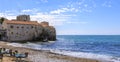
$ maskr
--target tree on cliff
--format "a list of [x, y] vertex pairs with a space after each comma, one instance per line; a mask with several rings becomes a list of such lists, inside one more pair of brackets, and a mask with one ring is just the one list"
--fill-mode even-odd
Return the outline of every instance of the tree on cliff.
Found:
[[0, 20], [1, 25], [5, 19], [6, 18], [2, 17], [1, 16]]

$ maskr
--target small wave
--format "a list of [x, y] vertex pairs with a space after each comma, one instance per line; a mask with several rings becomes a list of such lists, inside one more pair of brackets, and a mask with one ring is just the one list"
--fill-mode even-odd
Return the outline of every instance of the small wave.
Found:
[[22, 44], [16, 43], [9, 43], [11, 44], [7, 44], [9, 45], [17, 47], [22, 47], [34, 49], [41, 50], [48, 50], [46, 51], [50, 50], [49, 51], [54, 53], [66, 55], [76, 57], [82, 58], [95, 59], [99, 60], [103, 62], [120, 62], [120, 58], [106, 55], [103, 55], [91, 53], [80, 52], [76, 52], [61, 50], [56, 49], [42, 48], [41, 45], [33, 43]]
[[9, 45], [17, 47], [23, 47], [23, 44], [15, 43], [10, 43], [6, 44]]
[[95, 59], [102, 61], [103, 62], [107, 62], [105, 61], [110, 62], [120, 62], [120, 58], [111, 56], [103, 55], [90, 53], [78, 52], [65, 51], [59, 50], [51, 50], [51, 52], [52, 52], [65, 55], [76, 57], [82, 58]]
[[16, 43], [10, 43], [6, 45], [10, 45], [16, 47], [22, 47], [34, 49], [41, 50], [42, 48], [40, 44], [30, 43], [29, 42], [24, 44]]

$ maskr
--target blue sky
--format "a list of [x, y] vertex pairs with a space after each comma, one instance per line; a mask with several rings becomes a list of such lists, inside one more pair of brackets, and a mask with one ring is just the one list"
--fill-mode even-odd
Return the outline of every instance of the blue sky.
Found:
[[15, 19], [16, 15], [27, 14], [31, 15], [31, 20], [35, 21], [37, 20], [39, 22], [44, 21], [48, 21], [50, 24], [51, 25], [55, 26], [58, 35], [120, 35], [120, 5], [119, 7], [120, 0], [0, 0], [0, 15], [1, 17], [5, 17], [9, 19]]

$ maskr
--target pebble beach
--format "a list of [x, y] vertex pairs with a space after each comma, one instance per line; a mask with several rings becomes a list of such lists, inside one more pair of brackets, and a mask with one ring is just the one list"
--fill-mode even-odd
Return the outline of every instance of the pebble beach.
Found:
[[[79, 58], [65, 55], [53, 53], [49, 51], [39, 50], [32, 49], [28, 48], [21, 47], [17, 47], [9, 45], [8, 46], [9, 42], [6, 42], [0, 41], [0, 47], [3, 48], [11, 49], [14, 50], [12, 51], [17, 50], [21, 53], [28, 52], [29, 53], [27, 58], [23, 58], [22, 61], [23, 62], [99, 62], [101, 61], [91, 59], [83, 58]], [[15, 59], [17, 58], [13, 57], [8, 57], [4, 56], [2, 62], [15, 62]]]

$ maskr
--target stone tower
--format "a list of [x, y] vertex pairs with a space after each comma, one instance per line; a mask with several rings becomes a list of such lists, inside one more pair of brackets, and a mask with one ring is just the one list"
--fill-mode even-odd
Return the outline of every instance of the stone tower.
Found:
[[20, 15], [19, 16], [18, 15], [16, 19], [18, 20], [16, 21], [30, 21], [30, 16], [28, 15]]
[[44, 28], [45, 27], [49, 26], [49, 23], [45, 21], [41, 22], [41, 24]]

